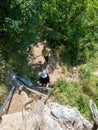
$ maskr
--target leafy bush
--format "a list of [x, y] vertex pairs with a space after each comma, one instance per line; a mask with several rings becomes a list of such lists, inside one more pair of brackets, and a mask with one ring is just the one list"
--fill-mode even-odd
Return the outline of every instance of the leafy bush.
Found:
[[[43, 2], [42, 7], [42, 11], [40, 15], [41, 27], [42, 31], [41, 35], [42, 39], [46, 39], [48, 43], [52, 48], [56, 48], [59, 46], [66, 46], [66, 50], [64, 47], [62, 52], [62, 53], [58, 53], [58, 55], [64, 55], [62, 59], [67, 58], [68, 63], [72, 64], [72, 65], [84, 63], [88, 62], [91, 57], [93, 57], [96, 50], [95, 48], [95, 44], [97, 44], [98, 40], [98, 31], [97, 30], [98, 26], [94, 23], [97, 23], [98, 18], [97, 14], [98, 8], [98, 4], [96, 0], [92, 2], [93, 1], [87, 0], [81, 0], [83, 1], [75, 0], [76, 1], [72, 0], [68, 1], [64, 0], [60, 1], [60, 0], [57, 1], [53, 0], [51, 1], [47, 1]], [[63, 62], [66, 60], [62, 60]], [[64, 52], [65, 50], [65, 53], [63, 53]]]
[[25, 55], [27, 47], [29, 47], [29, 45], [39, 40], [39, 18], [38, 14], [40, 9], [40, 1], [36, 0], [30, 0], [26, 1], [22, 0], [16, 0], [14, 1], [1, 1], [0, 4], [0, 14], [2, 14], [0, 17], [1, 18], [0, 23], [0, 61], [3, 63], [0, 63], [0, 71], [1, 69], [0, 77], [0, 81], [1, 79], [3, 83], [4, 82], [4, 78], [6, 78], [6, 74], [13, 72], [14, 73], [18, 75], [26, 75], [30, 78], [34, 80], [35, 78], [35, 70], [32, 70], [31, 72], [31, 66], [27, 64], [26, 58], [27, 60], [27, 56]]
[[79, 70], [81, 79], [80, 83], [81, 85], [81, 87], [83, 91], [83, 93], [85, 93], [90, 96], [94, 98], [95, 97], [96, 97], [98, 93], [96, 93], [97, 88], [96, 85], [96, 76], [95, 78], [93, 74], [87, 65], [84, 66], [81, 66]]
[[8, 88], [3, 84], [1, 84], [0, 87], [0, 106], [1, 106], [5, 99], [8, 92]]

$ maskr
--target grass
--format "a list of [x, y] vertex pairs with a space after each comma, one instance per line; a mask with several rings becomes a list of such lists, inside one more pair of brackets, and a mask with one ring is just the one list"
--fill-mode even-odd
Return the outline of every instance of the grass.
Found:
[[0, 87], [0, 107], [4, 101], [4, 99], [5, 99], [8, 92], [8, 91], [7, 87], [3, 84], [1, 84]]
[[98, 77], [96, 76], [94, 76], [93, 72], [97, 70], [98, 70], [98, 67], [97, 67], [94, 69], [93, 70], [94, 66], [92, 65], [97, 65], [97, 64], [94, 60], [94, 62], [79, 66], [78, 67], [78, 71], [80, 75], [80, 79], [79, 82], [76, 82], [68, 81], [65, 79], [60, 78], [54, 85], [54, 87], [51, 93], [50, 99], [48, 100], [53, 101], [54, 101], [64, 105], [69, 105], [73, 107], [76, 107], [81, 113], [81, 114], [85, 116], [85, 118], [89, 119], [91, 122], [91, 114], [89, 106], [89, 100], [92, 99], [96, 104], [98, 107]]

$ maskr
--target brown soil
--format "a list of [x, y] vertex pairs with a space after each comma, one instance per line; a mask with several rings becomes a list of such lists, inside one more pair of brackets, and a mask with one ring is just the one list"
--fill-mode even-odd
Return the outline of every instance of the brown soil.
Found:
[[42, 52], [41, 54], [44, 44], [40, 43], [39, 42], [36, 46], [32, 46], [33, 50], [33, 53], [34, 57], [31, 57], [30, 61], [28, 62], [33, 65], [32, 66], [32, 67], [37, 70], [38, 74], [42, 71], [44, 70], [49, 74], [51, 83], [56, 82], [54, 81], [58, 81], [56, 80], [61, 77], [65, 77], [66, 75], [62, 73], [62, 69], [60, 65], [59, 66], [58, 61], [57, 63], [53, 54], [50, 49], [49, 47], [48, 49], [50, 53], [49, 57], [49, 61], [47, 65], [47, 62], [46, 64], [43, 56], [42, 57]]

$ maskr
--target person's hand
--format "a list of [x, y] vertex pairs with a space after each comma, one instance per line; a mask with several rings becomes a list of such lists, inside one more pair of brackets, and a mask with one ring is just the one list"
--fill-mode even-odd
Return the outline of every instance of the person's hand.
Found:
[[42, 85], [38, 80], [37, 83], [38, 86], [42, 86]]

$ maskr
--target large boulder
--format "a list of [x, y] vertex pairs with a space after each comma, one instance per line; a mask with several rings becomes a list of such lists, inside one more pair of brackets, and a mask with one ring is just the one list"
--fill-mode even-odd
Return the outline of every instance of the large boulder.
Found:
[[49, 104], [45, 106], [44, 110], [44, 114], [43, 119], [44, 124], [41, 129], [42, 130], [91, 130], [92, 126], [90, 122], [85, 119], [76, 108], [67, 107], [63, 105], [61, 105], [57, 103], [49, 103]]
[[32, 109], [28, 114], [27, 112], [26, 116], [24, 120], [22, 118], [22, 114], [18, 113], [12, 114], [12, 117], [10, 113], [10, 115], [3, 116], [3, 120], [0, 126], [0, 130], [33, 130], [66, 130], [90, 130], [92, 129], [92, 125], [89, 121], [84, 118], [76, 108], [72, 108], [67, 106], [61, 105], [57, 103], [53, 102], [54, 103], [50, 103], [46, 105], [45, 105], [43, 101], [39, 101], [33, 105]]

